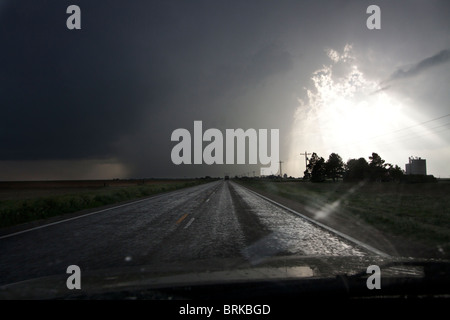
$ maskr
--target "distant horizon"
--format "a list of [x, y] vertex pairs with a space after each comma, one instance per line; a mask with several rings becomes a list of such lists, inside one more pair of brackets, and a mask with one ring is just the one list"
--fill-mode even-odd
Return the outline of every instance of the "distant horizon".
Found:
[[[15, 181], [86, 181], [93, 180], [97, 181], [104, 180], [113, 180], [117, 179], [124, 180], [159, 179], [193, 179], [202, 178], [208, 176], [222, 177], [226, 175], [233, 176], [243, 176], [247, 173], [252, 177], [261, 177], [258, 170], [248, 170], [249, 165], [242, 165], [242, 168], [246, 168], [248, 169], [236, 170], [235, 174], [224, 169], [222, 174], [218, 173], [212, 174], [208, 173], [186, 176], [188, 175], [174, 176], [133, 177], [129, 176], [103, 177], [70, 178], [55, 178], [47, 177], [23, 179], [2, 179], [0, 176], [0, 182]], [[419, 158], [426, 161], [427, 169], [427, 175], [431, 175], [437, 178], [450, 178], [450, 175], [446, 176], [438, 176], [430, 172], [428, 159], [418, 156], [410, 156], [414, 158]], [[409, 157], [407, 159], [403, 164], [393, 163], [388, 161], [382, 157], [385, 160], [386, 164], [397, 165], [401, 168], [404, 173], [406, 172], [406, 165], [409, 161]], [[346, 160], [342, 159], [345, 165], [348, 160], [363, 158], [369, 161], [369, 156], [365, 157], [361, 156], [362, 157], [353, 157]], [[299, 179], [303, 178], [303, 175], [294, 175], [283, 172], [283, 176], [286, 173], [288, 177], [299, 178]], [[208, 166], [212, 167], [228, 166], [230, 165], [222, 165], [214, 164]], [[325, 156], [318, 154], [319, 157], [323, 157], [327, 161], [329, 154]], [[253, 168], [259, 168], [264, 167], [259, 165], [252, 165]], [[304, 163], [304, 155], [300, 161]], [[279, 177], [279, 172], [274, 175]], [[182, 164], [180, 167], [187, 166]], [[308, 152], [310, 158], [310, 153]]]

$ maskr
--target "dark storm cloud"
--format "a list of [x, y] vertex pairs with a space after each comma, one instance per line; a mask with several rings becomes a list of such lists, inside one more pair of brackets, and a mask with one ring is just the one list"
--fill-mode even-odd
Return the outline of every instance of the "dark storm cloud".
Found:
[[[0, 53], [0, 101], [2, 115], [0, 129], [1, 145], [0, 160], [77, 159], [117, 156], [123, 149], [123, 137], [140, 133], [146, 135], [135, 138], [153, 146], [167, 139], [173, 129], [180, 125], [175, 119], [186, 120], [186, 114], [208, 117], [208, 113], [220, 112], [209, 118], [220, 117], [221, 112], [214, 108], [213, 102], [230, 94], [238, 95], [266, 78], [287, 72], [292, 66], [292, 59], [289, 53], [278, 45], [268, 44], [252, 47], [248, 44], [248, 40], [265, 31], [263, 25], [264, 16], [247, 21], [245, 12], [258, 12], [258, 7], [249, 3], [230, 7], [219, 3], [197, 2], [195, 6], [183, 1], [175, 5], [165, 2], [133, 2], [125, 6], [119, 1], [94, 2], [90, 1], [78, 1], [82, 14], [82, 30], [70, 31], [64, 26], [68, 16], [65, 12], [69, 2], [11, 1], [3, 10], [0, 22], [0, 37], [3, 49]], [[152, 135], [144, 134], [143, 126], [152, 126]]]
[[[123, 139], [120, 145], [122, 159], [126, 162], [131, 173], [147, 176], [154, 176], [164, 171], [166, 175], [175, 176], [183, 176], [188, 174], [195, 176], [222, 174], [233, 171], [231, 166], [220, 165], [214, 166], [173, 166], [170, 156], [172, 147], [177, 143], [170, 141], [172, 130], [179, 128], [186, 128], [192, 133], [194, 120], [203, 120], [203, 130], [212, 127], [222, 130], [241, 127], [248, 128], [250, 123], [258, 129], [257, 123], [261, 123], [261, 115], [265, 116], [265, 106], [259, 105], [244, 105], [240, 103], [233, 103], [233, 100], [255, 90], [274, 77], [282, 77], [293, 69], [293, 60], [291, 54], [280, 45], [270, 44], [257, 49], [254, 53], [240, 57], [237, 61], [225, 61], [217, 63], [206, 61], [196, 65], [200, 68], [206, 64], [208, 68], [207, 72], [200, 74], [194, 72], [180, 75], [185, 79], [181, 85], [174, 88], [175, 93], [168, 98], [169, 102], [165, 110], [160, 110], [157, 115], [153, 113], [146, 116], [146, 126], [140, 129], [139, 134]], [[250, 171], [255, 170], [259, 173], [259, 166], [255, 166]], [[159, 156], [154, 156], [157, 151]]]
[[[382, 67], [374, 63], [381, 52], [399, 66], [412, 59], [407, 53], [422, 54], [426, 50], [436, 50], [447, 47], [448, 21], [443, 9], [418, 3], [408, 6], [390, 1], [381, 1], [383, 27], [379, 32], [366, 29], [366, 9], [369, 4], [361, 1], [323, 1], [317, 2], [290, 0], [275, 2], [268, 0], [223, 1], [195, 0], [152, 1], [142, 0], [84, 0], [70, 1], [0, 0], [0, 170], [2, 159], [18, 165], [16, 172], [26, 163], [35, 162], [93, 163], [100, 164], [111, 161], [135, 176], [186, 176], [233, 172], [232, 168], [216, 166], [174, 166], [169, 156], [174, 143], [169, 140], [174, 129], [186, 128], [192, 132], [193, 120], [202, 120], [205, 128], [280, 128], [281, 156], [286, 162], [293, 116], [298, 106], [298, 98], [304, 99], [304, 88], [309, 87], [311, 74], [329, 60], [323, 48], [338, 50], [350, 42], [358, 49], [367, 47], [375, 58], [368, 63], [368, 71], [376, 67], [382, 78], [394, 66], [383, 63]], [[82, 15], [81, 30], [69, 31], [66, 27], [66, 8], [73, 3], [80, 6]], [[426, 59], [421, 63], [398, 71], [396, 77], [405, 77], [420, 73], [434, 64]], [[447, 8], [446, 2], [437, 2]]]
[[248, 70], [250, 77], [258, 80], [263, 79], [269, 76], [289, 71], [292, 68], [293, 62], [292, 58], [289, 52], [283, 50], [278, 46], [274, 44], [265, 47], [258, 51], [252, 58]]
[[[114, 152], [114, 145], [122, 135], [134, 132], [139, 123], [142, 110], [154, 108], [169, 94], [172, 85], [166, 72], [164, 58], [148, 48], [146, 43], [137, 44], [132, 32], [132, 14], [128, 15], [126, 8], [103, 6], [99, 4], [91, 6], [86, 2], [81, 2], [82, 12], [82, 30], [70, 31], [65, 27], [67, 1], [50, 2], [23, 1], [19, 3], [11, 2], [2, 12], [0, 32], [2, 47], [0, 54], [0, 94], [1, 116], [0, 135], [1, 139], [0, 160], [58, 159], [101, 157], [110, 157]], [[145, 48], [145, 58], [141, 56]]]
[[413, 77], [433, 67], [446, 63], [450, 61], [450, 50], [443, 50], [438, 53], [430, 57], [426, 58], [415, 64], [405, 69], [399, 69], [392, 74], [384, 83], [392, 82], [393, 81], [406, 78]]
[[384, 91], [388, 90], [391, 86], [389, 85], [382, 87], [379, 89], [371, 93], [371, 95], [373, 95], [381, 92]]

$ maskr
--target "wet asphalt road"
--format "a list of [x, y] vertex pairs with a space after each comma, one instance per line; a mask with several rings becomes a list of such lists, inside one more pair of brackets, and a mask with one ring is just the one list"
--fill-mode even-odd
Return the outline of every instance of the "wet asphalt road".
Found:
[[50, 275], [65, 274], [67, 266], [75, 264], [83, 270], [98, 270], [134, 266], [152, 266], [163, 269], [165, 265], [173, 264], [181, 266], [185, 263], [195, 261], [216, 261], [221, 264], [226, 259], [255, 263], [266, 257], [281, 255], [336, 256], [361, 256], [367, 254], [364, 250], [261, 198], [237, 184], [230, 181], [218, 181], [153, 197], [146, 200], [83, 217], [0, 239], [0, 285]]

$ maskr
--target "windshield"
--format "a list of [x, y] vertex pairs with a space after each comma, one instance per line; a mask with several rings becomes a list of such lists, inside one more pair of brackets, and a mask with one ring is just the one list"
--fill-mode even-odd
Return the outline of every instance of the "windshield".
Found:
[[[320, 1], [126, 1], [4, 1], [0, 2], [0, 111], [0, 298], [5, 299], [185, 299], [326, 296], [342, 293], [350, 297], [448, 296], [450, 246], [449, 101], [450, 66], [448, 5], [447, 1], [408, 2]], [[252, 313], [269, 311], [252, 305]]]

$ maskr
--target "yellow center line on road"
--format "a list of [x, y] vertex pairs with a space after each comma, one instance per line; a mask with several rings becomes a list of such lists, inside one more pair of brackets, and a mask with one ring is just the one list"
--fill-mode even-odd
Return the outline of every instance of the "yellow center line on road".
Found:
[[183, 216], [178, 219], [176, 223], [178, 224], [182, 222], [188, 215], [189, 214], [184, 214]]

